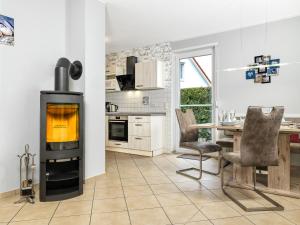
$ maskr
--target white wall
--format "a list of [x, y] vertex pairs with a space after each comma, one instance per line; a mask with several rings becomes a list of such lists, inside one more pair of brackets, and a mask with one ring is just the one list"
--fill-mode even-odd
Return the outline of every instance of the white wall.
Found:
[[272, 84], [254, 84], [252, 80], [245, 80], [245, 71], [224, 72], [224, 69], [228, 68], [245, 66], [252, 63], [254, 55], [269, 54], [274, 58], [280, 58], [282, 62], [291, 62], [300, 61], [300, 46], [299, 42], [300, 38], [300, 16], [292, 19], [271, 23], [267, 27], [261, 25], [240, 30], [232, 31], [181, 41], [171, 43], [173, 50], [212, 43], [217, 43], [216, 51], [217, 63], [217, 79], [218, 83], [217, 90], [218, 94], [217, 98], [217, 102], [220, 107], [224, 109], [236, 109], [238, 113], [245, 113], [248, 105], [263, 105], [267, 106], [278, 105], [284, 105], [286, 108], [286, 115], [296, 115], [300, 116], [300, 105], [298, 99], [300, 92], [299, 86], [300, 82], [300, 78], [299, 74], [300, 68], [300, 64], [296, 64], [288, 66], [281, 66], [279, 77], [272, 77]]
[[[39, 106], [40, 90], [54, 89], [54, 70], [55, 64], [58, 58], [64, 55], [65, 49], [65, 6], [64, 1], [60, 0], [43, 1], [37, 0], [0, 0], [0, 13], [15, 18], [15, 47], [0, 45], [0, 93], [1, 99], [0, 114], [0, 193], [15, 189], [19, 186], [19, 163], [17, 155], [24, 151], [24, 145], [28, 143], [31, 148], [31, 152], [35, 152], [39, 157]], [[40, 158], [37, 157], [37, 166]], [[37, 175], [39, 170], [39, 165], [37, 169]]]
[[105, 5], [97, 0], [80, 0], [76, 1], [64, 0], [0, 0], [0, 13], [15, 18], [15, 47], [0, 45], [0, 166], [0, 193], [17, 189], [19, 184], [19, 163], [17, 155], [24, 151], [24, 145], [28, 143], [31, 147], [31, 152], [37, 153], [37, 179], [39, 174], [39, 106], [40, 90], [54, 90], [54, 69], [58, 58], [65, 56], [69, 57], [71, 61], [78, 59], [83, 63], [85, 73], [79, 81], [69, 83], [72, 91], [85, 91], [86, 141], [86, 177], [98, 175], [105, 172], [105, 152], [104, 148], [105, 136], [104, 132], [105, 126], [104, 104], [105, 100], [104, 84], [105, 50]]
[[83, 65], [84, 71], [83, 69], [82, 79], [73, 81], [75, 80], [70, 79], [70, 90], [75, 91], [84, 92], [85, 71], [84, 58], [85, 52], [84, 54], [85, 48], [85, 19], [85, 0], [66, 0], [66, 57], [73, 62], [75, 60], [80, 60]]
[[101, 174], [105, 172], [105, 4], [104, 4], [98, 0], [86, 0], [85, 7], [85, 69], [85, 121], [86, 125], [85, 145], [86, 159], [85, 157], [86, 178]]

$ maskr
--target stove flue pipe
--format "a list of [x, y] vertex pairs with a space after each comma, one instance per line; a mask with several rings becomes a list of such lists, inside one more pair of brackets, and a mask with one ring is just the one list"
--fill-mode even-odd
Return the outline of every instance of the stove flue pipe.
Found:
[[73, 80], [77, 80], [81, 77], [82, 73], [82, 65], [80, 61], [75, 61], [72, 63], [66, 58], [60, 58], [57, 62], [55, 69], [55, 91], [69, 91], [69, 74]]

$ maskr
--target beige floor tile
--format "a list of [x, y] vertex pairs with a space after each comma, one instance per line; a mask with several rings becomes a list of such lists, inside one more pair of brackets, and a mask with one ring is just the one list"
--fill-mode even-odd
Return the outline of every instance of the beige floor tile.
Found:
[[85, 180], [85, 182], [83, 186], [84, 186], [84, 189], [94, 189], [95, 187], [95, 179], [91, 178], [92, 179]]
[[121, 211], [125, 211], [127, 210], [126, 203], [124, 198], [115, 198], [113, 199], [109, 199], [95, 200], [93, 204], [93, 213], [95, 212], [99, 213], [110, 212]]
[[16, 204], [14, 203], [20, 199], [20, 196], [19, 195], [15, 195], [13, 196], [2, 198], [0, 198], [0, 207], [3, 208], [1, 207], [16, 206], [23, 206], [25, 203], [24, 202]]
[[[248, 215], [259, 214], [268, 213], [268, 211], [261, 211], [247, 212], [245, 211], [241, 208], [235, 203], [231, 201], [226, 201], [225, 203], [230, 206], [230, 207], [234, 209], [242, 215]], [[263, 205], [258, 202], [254, 200], [250, 199], [251, 200], [240, 200], [240, 202], [244, 205], [249, 208], [260, 207], [264, 207], [264, 205]]]
[[76, 216], [60, 217], [52, 218], [50, 225], [89, 225], [90, 221], [90, 215], [78, 215], [80, 216]]
[[205, 204], [207, 203], [221, 201], [219, 198], [208, 190], [200, 190], [202, 191], [186, 192], [185, 193], [186, 195], [193, 203], [198, 204]]
[[189, 181], [187, 182], [183, 182], [175, 183], [178, 188], [182, 191], [184, 192], [197, 191], [201, 190], [206, 189], [200, 182], [196, 181]]
[[291, 225], [292, 223], [287, 220], [283, 217], [274, 213], [266, 213], [264, 214], [250, 215], [246, 217], [255, 224], [258, 225]]
[[14, 218], [13, 221], [32, 220], [46, 219], [50, 219], [52, 216], [58, 205], [58, 202], [54, 203], [43, 203], [27, 204], [24, 206]]
[[211, 225], [213, 224], [209, 221], [198, 221], [196, 222], [191, 222], [184, 224], [187, 225]]
[[171, 224], [171, 223], [165, 214], [162, 208], [157, 208], [153, 209], [148, 209], [129, 211], [129, 212], [132, 225], [166, 225]]
[[100, 199], [113, 198], [117, 198], [124, 197], [124, 196], [123, 192], [122, 187], [112, 187], [108, 188], [100, 188], [95, 190], [94, 200], [95, 199]]
[[145, 178], [149, 185], [150, 184], [167, 184], [172, 182], [165, 176], [148, 176], [146, 177]]
[[184, 205], [180, 206], [174, 206], [164, 207], [164, 210], [168, 217], [171, 221], [173, 223], [184, 223], [196, 221], [207, 220], [207, 218], [193, 205]]
[[139, 171], [138, 169], [132, 170], [123, 170], [119, 169], [121, 179], [128, 178], [133, 178], [142, 177], [142, 175]]
[[63, 201], [65, 202], [70, 201], [68, 202], [75, 201], [92, 201], [94, 196], [94, 189], [87, 189], [85, 190], [84, 190], [83, 194], [77, 197], [76, 197], [69, 199]]
[[106, 180], [120, 180], [120, 179], [119, 175], [118, 170], [116, 165], [112, 167], [114, 168], [110, 170], [114, 170], [114, 172], [106, 172], [106, 173], [95, 177], [95, 180], [96, 182], [100, 182]]
[[42, 220], [38, 220], [22, 221], [16, 221], [8, 224], [13, 225], [48, 225], [48, 224], [50, 220], [51, 219], [44, 219]]
[[208, 190], [220, 199], [220, 200], [225, 201], [231, 201], [224, 193], [222, 190], [223, 189], [215, 189], [211, 190]]
[[128, 197], [140, 196], [147, 195], [153, 195], [153, 194], [149, 186], [147, 185], [139, 185], [137, 186], [129, 186], [123, 187], [125, 196]]
[[92, 201], [77, 201], [73, 202], [62, 202], [58, 207], [54, 215], [54, 217], [69, 216], [82, 215], [86, 214], [90, 214], [91, 212], [92, 205]]
[[16, 215], [21, 208], [21, 206], [7, 206], [5, 207], [0, 207], [0, 222], [4, 222], [2, 223], [8, 222]]
[[208, 189], [220, 189], [221, 185], [220, 180], [202, 180], [200, 181], [202, 185], [206, 187]]
[[171, 184], [162, 184], [150, 185], [151, 189], [153, 190], [154, 194], [158, 194], [171, 193], [180, 192], [180, 191], [176, 186], [176, 185], [169, 183]]
[[191, 178], [185, 177], [186, 176], [176, 174], [176, 175], [169, 176], [169, 179], [174, 182], [176, 183], [179, 182], [190, 182], [191, 180]]
[[110, 213], [93, 213], [91, 219], [91, 225], [130, 225], [130, 221], [129, 219], [128, 212], [114, 212]]
[[147, 184], [144, 178], [143, 177], [140, 177], [136, 178], [125, 178], [121, 180], [123, 186], [132, 186], [141, 185], [145, 185]]
[[117, 179], [113, 178], [115, 179], [107, 179], [97, 180], [95, 186], [96, 189], [110, 187], [117, 187], [121, 186], [121, 182], [119, 178]]
[[147, 195], [149, 196], [144, 196], [130, 197], [126, 198], [127, 205], [129, 210], [143, 209], [152, 208], [160, 207], [160, 205], [155, 196], [153, 195]]
[[293, 210], [289, 211], [279, 212], [279, 214], [283, 216], [289, 220], [290, 221], [298, 225], [300, 225], [300, 210]]
[[151, 176], [164, 176], [164, 173], [162, 172], [158, 169], [153, 169], [149, 170], [144, 170], [146, 171], [141, 170], [141, 174], [142, 173], [144, 177]]
[[[283, 206], [285, 210], [291, 210], [300, 209], [300, 205], [296, 204], [295, 203], [295, 202], [288, 200], [287, 199], [287, 198], [281, 196], [268, 194], [269, 197], [276, 201]], [[260, 203], [266, 206], [270, 206], [270, 203], [266, 202], [268, 201], [262, 200], [258, 200]]]
[[182, 205], [191, 204], [190, 200], [183, 194], [181, 193], [166, 193], [168, 194], [163, 194], [157, 195], [157, 198], [161, 205], [164, 206], [175, 206]]
[[249, 221], [249, 220], [244, 217], [235, 217], [231, 218], [228, 218], [212, 220], [211, 222], [215, 225], [253, 225], [253, 223]]
[[204, 215], [209, 219], [217, 219], [221, 218], [236, 217], [241, 215], [235, 210], [230, 207], [223, 202], [211, 202], [213, 203], [208, 203], [204, 205], [198, 205], [199, 208]]

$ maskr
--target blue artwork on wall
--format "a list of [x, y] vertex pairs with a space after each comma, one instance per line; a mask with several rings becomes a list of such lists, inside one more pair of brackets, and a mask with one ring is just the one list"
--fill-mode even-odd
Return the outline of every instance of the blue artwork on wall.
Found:
[[13, 18], [1, 15], [0, 16], [0, 44], [3, 44], [13, 46], [14, 44], [14, 20]]
[[256, 74], [255, 70], [249, 70], [247, 71], [246, 72], [246, 78], [247, 80], [251, 79], [255, 79], [256, 75]]

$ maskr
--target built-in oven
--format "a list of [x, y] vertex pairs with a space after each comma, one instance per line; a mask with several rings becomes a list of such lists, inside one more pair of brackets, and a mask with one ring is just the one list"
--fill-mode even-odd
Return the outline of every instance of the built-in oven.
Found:
[[108, 126], [109, 140], [112, 141], [123, 141], [128, 142], [128, 117], [126, 116], [110, 116], [108, 122]]

